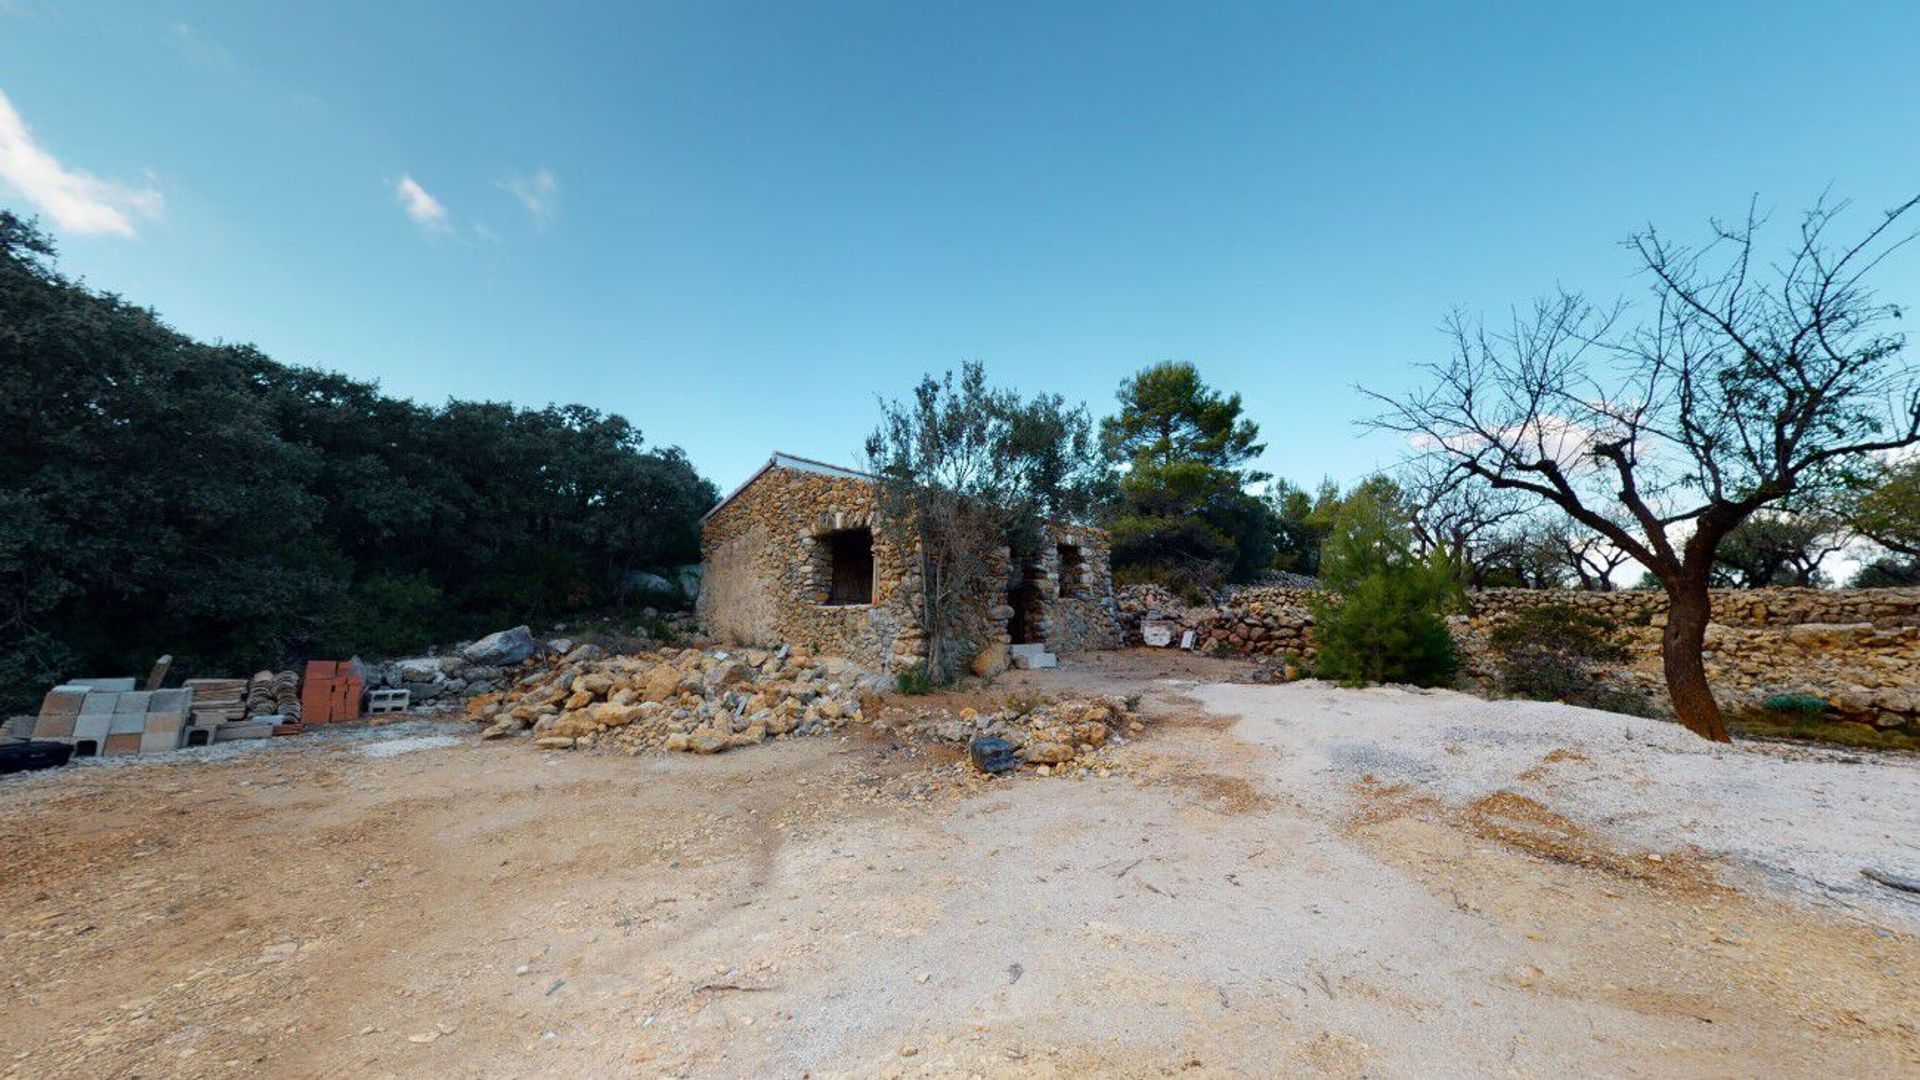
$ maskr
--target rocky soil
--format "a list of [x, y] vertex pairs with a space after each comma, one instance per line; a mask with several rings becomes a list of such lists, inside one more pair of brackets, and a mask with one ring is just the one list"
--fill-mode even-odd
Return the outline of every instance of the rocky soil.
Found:
[[584, 648], [525, 675], [506, 692], [476, 696], [467, 702], [467, 717], [486, 723], [483, 740], [527, 734], [541, 750], [608, 749], [634, 755], [650, 749], [714, 754], [775, 739], [823, 735], [860, 725], [963, 749], [982, 736], [1006, 740], [1020, 761], [1047, 773], [1077, 759], [1088, 766], [1102, 749], [1142, 730], [1141, 720], [1124, 701], [1110, 697], [1047, 699], [1028, 695], [1010, 702], [983, 698], [951, 708], [903, 695], [886, 696], [886, 682], [837, 659], [815, 657], [808, 649], [741, 649], [706, 647], [609, 656]]
[[[1238, 685], [1244, 664], [1141, 649], [1002, 679], [990, 700], [883, 698], [864, 722], [722, 755], [529, 752], [525, 740], [482, 741], [472, 723], [353, 727], [262, 745], [96, 764], [0, 781], [0, 972], [11, 1009], [0, 1031], [0, 1076], [1056, 1076], [1905, 1075], [1920, 1069], [1920, 906], [1841, 881], [1852, 845], [1901, 870], [1920, 831], [1911, 760], [1672, 744], [1653, 722], [1445, 694]], [[895, 710], [990, 717], [1026, 698], [1135, 698], [1145, 730], [1099, 750], [1113, 768], [982, 778], [943, 743], [892, 729]]]

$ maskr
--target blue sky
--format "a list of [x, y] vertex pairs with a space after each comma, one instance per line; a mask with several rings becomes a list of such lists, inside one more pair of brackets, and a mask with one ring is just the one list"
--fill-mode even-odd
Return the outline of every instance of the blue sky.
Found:
[[[68, 272], [155, 308], [187, 333], [256, 344], [277, 358], [373, 378], [398, 395], [586, 403], [630, 416], [653, 442], [679, 444], [725, 489], [775, 449], [851, 461], [882, 394], [900, 396], [921, 373], [981, 359], [996, 382], [1063, 393], [1105, 412], [1122, 377], [1161, 358], [1191, 359], [1215, 385], [1242, 392], [1269, 445], [1263, 466], [1298, 481], [1356, 478], [1398, 456], [1395, 439], [1354, 430], [1367, 407], [1351, 386], [1406, 387], [1409, 365], [1444, 347], [1436, 327], [1452, 307], [1495, 313], [1561, 283], [1610, 297], [1637, 287], [1619, 240], [1643, 222], [1693, 232], [1757, 195], [1785, 223], [1829, 185], [1870, 213], [1920, 189], [1920, 4], [1520, 4], [1283, 6], [1278, 4], [268, 4], [0, 0], [0, 200], [52, 229]], [[1920, 305], [1912, 260], [1881, 279], [1889, 298]]]

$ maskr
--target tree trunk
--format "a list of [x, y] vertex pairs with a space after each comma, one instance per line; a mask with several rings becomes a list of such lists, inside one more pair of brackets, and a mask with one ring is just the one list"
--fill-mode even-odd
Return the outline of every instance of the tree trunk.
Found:
[[1702, 654], [1706, 629], [1710, 619], [1710, 598], [1705, 574], [1695, 574], [1666, 581], [1669, 606], [1667, 621], [1663, 631], [1661, 653], [1665, 678], [1676, 717], [1688, 729], [1705, 738], [1719, 742], [1730, 742], [1730, 736], [1708, 682]]

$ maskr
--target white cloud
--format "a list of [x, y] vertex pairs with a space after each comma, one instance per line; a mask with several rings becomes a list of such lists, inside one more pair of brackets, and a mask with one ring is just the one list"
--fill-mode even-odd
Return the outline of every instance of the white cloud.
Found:
[[170, 40], [174, 48], [193, 66], [209, 70], [231, 70], [236, 66], [232, 54], [222, 46], [184, 22], [175, 22], [170, 28]]
[[430, 230], [449, 228], [448, 213], [444, 206], [409, 175], [404, 173], [395, 188], [396, 198], [409, 218], [423, 228]]
[[555, 211], [558, 194], [558, 179], [551, 170], [543, 167], [528, 177], [515, 176], [502, 185], [522, 203], [537, 222], [543, 225], [550, 221]]
[[0, 91], [0, 179], [61, 228], [80, 234], [100, 234], [135, 237], [135, 217], [157, 218], [165, 204], [161, 193], [150, 188], [135, 188], [100, 179], [84, 172], [68, 168], [35, 141], [33, 134], [4, 93]]

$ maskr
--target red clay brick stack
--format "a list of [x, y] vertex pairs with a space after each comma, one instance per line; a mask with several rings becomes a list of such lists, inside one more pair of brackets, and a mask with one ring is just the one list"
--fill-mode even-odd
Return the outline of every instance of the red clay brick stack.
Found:
[[360, 719], [364, 682], [356, 663], [319, 660], [311, 660], [307, 665], [300, 700], [302, 722], [307, 725], [345, 722]]

